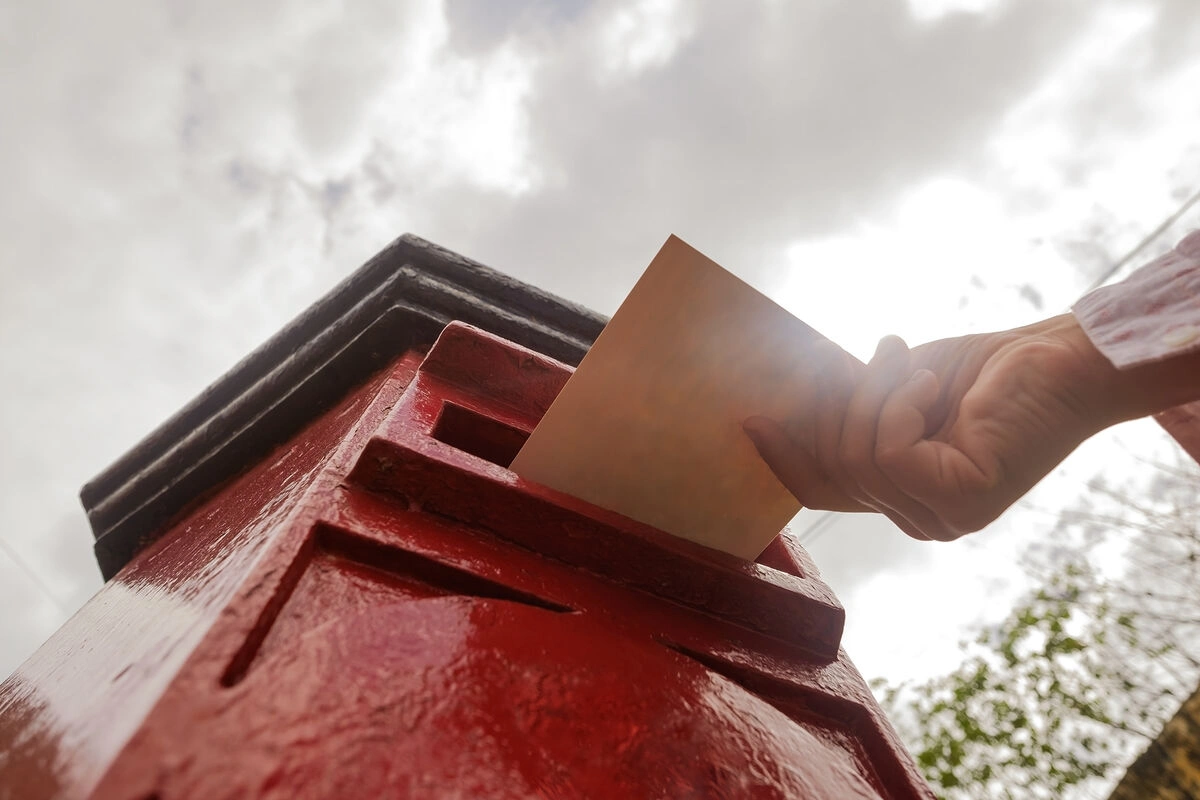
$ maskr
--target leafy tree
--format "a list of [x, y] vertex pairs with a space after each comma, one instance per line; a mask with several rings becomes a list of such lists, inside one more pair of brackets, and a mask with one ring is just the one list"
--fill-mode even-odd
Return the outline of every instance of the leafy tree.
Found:
[[[917, 685], [888, 686], [877, 682], [876, 687], [929, 782], [945, 799], [1102, 797], [1128, 764], [1153, 738], [1200, 678], [1200, 469], [1181, 465], [1157, 465], [1150, 485], [1139, 496], [1094, 480], [1081, 504], [1062, 516], [1048, 540], [1054, 544], [1030, 552], [1030, 570], [1044, 576], [1039, 587], [1027, 594], [1005, 620], [964, 645], [964, 663], [952, 673]], [[1080, 553], [1105, 553], [1123, 569], [1106, 571]]]

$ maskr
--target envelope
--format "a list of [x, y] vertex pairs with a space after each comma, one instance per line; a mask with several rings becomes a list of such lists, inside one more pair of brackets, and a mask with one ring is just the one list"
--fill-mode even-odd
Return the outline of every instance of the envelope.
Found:
[[607, 325], [510, 466], [514, 473], [672, 534], [748, 559], [756, 558], [801, 507], [761, 460], [741, 426], [746, 417], [765, 414], [800, 432], [811, 419], [817, 375], [811, 348], [821, 335], [780, 306], [675, 236], [670, 237]]

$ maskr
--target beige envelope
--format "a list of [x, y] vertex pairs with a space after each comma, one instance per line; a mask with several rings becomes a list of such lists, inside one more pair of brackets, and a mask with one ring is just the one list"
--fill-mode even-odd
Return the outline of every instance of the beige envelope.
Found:
[[820, 335], [778, 305], [673, 235], [665, 244], [602, 333], [510, 467], [516, 474], [671, 533], [748, 559], [754, 559], [801, 507], [765, 466], [741, 426], [745, 418], [759, 413], [779, 420], [794, 432], [802, 429], [811, 408], [816, 376], [809, 350]]

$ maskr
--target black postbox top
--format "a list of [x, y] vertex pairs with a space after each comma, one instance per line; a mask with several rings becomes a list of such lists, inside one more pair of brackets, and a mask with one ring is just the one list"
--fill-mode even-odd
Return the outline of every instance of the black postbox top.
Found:
[[80, 495], [95, 536], [95, 554], [106, 579], [111, 577], [173, 518], [200, 497], [262, 458], [403, 352], [432, 345], [447, 323], [458, 319], [571, 365], [577, 365], [605, 324], [607, 319], [410, 234], [400, 237], [225, 374], [84, 487]]

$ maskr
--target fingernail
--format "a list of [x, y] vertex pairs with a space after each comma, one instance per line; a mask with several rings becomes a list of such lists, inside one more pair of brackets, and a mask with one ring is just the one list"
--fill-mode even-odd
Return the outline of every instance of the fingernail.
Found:
[[908, 351], [907, 343], [900, 337], [895, 335], [889, 335], [882, 338], [879, 342], [873, 358], [887, 358]]

